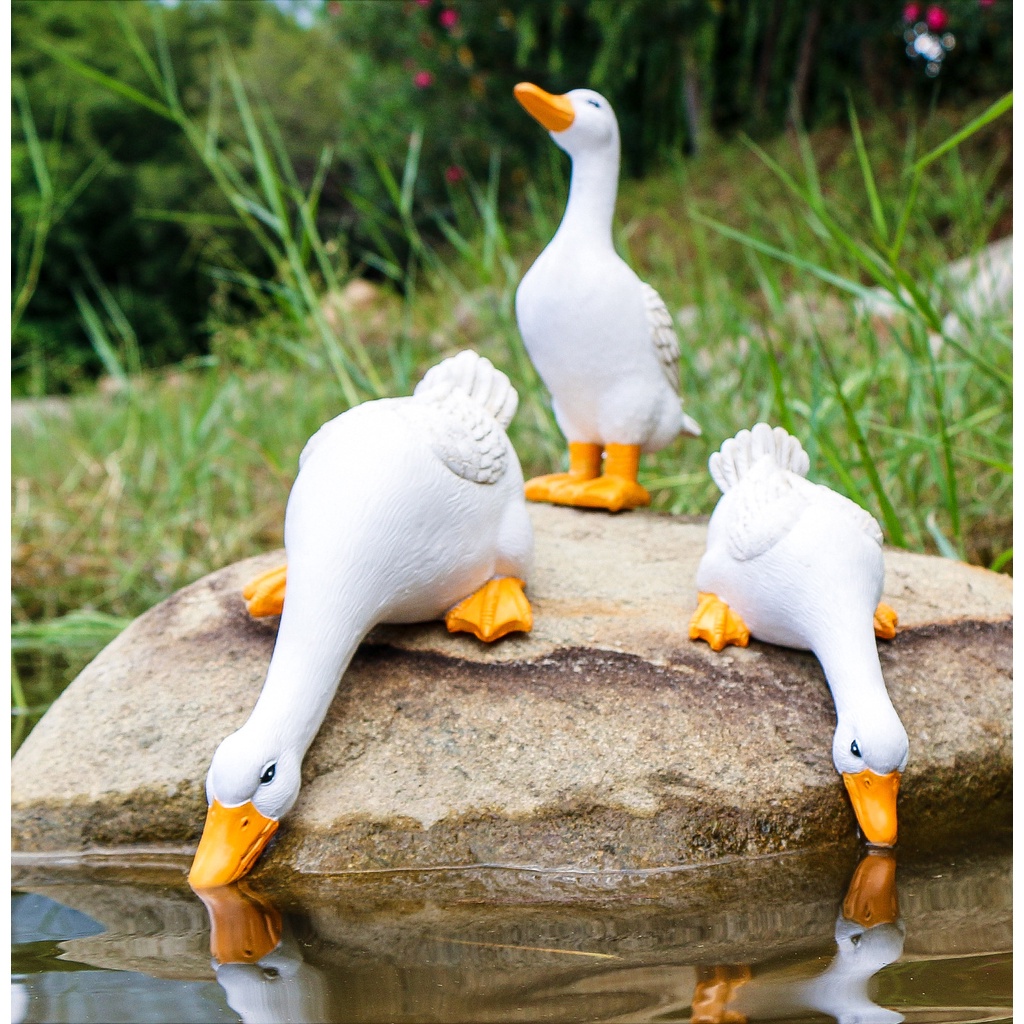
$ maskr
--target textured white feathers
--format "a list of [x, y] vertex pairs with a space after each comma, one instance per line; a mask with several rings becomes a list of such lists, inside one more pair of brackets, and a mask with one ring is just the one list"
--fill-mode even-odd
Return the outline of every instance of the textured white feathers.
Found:
[[487, 411], [503, 428], [507, 428], [513, 417], [518, 404], [518, 394], [505, 374], [494, 367], [488, 359], [471, 350], [466, 350], [430, 368], [415, 389], [414, 396], [436, 400], [431, 392], [448, 392], [456, 387]]
[[[672, 318], [662, 298], [654, 288], [645, 282], [640, 282], [651, 339], [654, 345], [662, 372], [672, 389], [678, 393], [679, 387], [679, 362], [680, 348]], [[698, 422], [680, 410], [681, 420], [681, 431], [692, 436], [700, 436], [702, 432]]]
[[485, 358], [469, 349], [440, 363], [428, 370], [414, 392], [413, 401], [402, 410], [424, 432], [433, 451], [451, 471], [462, 478], [483, 484], [494, 484], [504, 474], [510, 455], [510, 446], [504, 431], [517, 408], [518, 396], [505, 374], [498, 370]]
[[679, 382], [679, 345], [672, 318], [662, 298], [651, 285], [641, 281], [641, 286], [647, 319], [663, 373], [674, 389], [678, 392]]
[[798, 440], [781, 428], [759, 423], [750, 430], [742, 430], [709, 459], [710, 472], [723, 493], [732, 491], [729, 518], [729, 551], [734, 558], [743, 561], [762, 555], [785, 537], [810, 506], [826, 507], [830, 513], [854, 526], [881, 546], [883, 537], [876, 520], [856, 503], [825, 486], [806, 481], [810, 460]]
[[724, 494], [750, 471], [753, 465], [766, 455], [771, 455], [776, 466], [805, 478], [809, 468], [809, 459], [800, 442], [781, 427], [771, 428], [765, 423], [758, 423], [750, 430], [743, 429], [733, 438], [727, 439], [718, 451], [709, 458], [709, 468], [712, 478]]
[[493, 484], [502, 477], [511, 456], [511, 447], [504, 429], [511, 420], [518, 403], [518, 396], [507, 377], [485, 358], [469, 349], [430, 368], [416, 388], [412, 397], [367, 403], [326, 423], [308, 441], [299, 458], [300, 469], [313, 451], [343, 429], [345, 420], [358, 410], [385, 409], [404, 420], [416, 437], [424, 439], [439, 459], [456, 475], [478, 483]]

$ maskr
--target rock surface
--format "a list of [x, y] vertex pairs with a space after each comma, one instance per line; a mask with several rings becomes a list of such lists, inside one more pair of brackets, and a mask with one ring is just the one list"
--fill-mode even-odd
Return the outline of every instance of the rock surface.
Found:
[[[465, 635], [448, 635], [441, 623], [377, 629], [357, 655], [305, 760], [303, 793], [253, 877], [488, 864], [584, 872], [681, 866], [727, 857], [855, 843], [855, 820], [829, 756], [835, 715], [818, 663], [811, 655], [756, 643], [717, 654], [687, 639], [686, 626], [695, 602], [694, 574], [704, 547], [704, 525], [643, 512], [619, 516], [532, 505], [537, 541], [536, 568], [527, 588], [535, 609], [535, 632], [486, 646]], [[259, 693], [274, 641], [277, 620], [251, 621], [239, 596], [244, 581], [281, 560], [279, 552], [232, 565], [184, 589], [138, 619], [82, 672], [27, 739], [12, 763], [12, 832], [15, 851], [76, 851], [129, 844], [187, 844], [197, 842], [205, 815], [204, 775], [219, 740], [243, 723]], [[946, 560], [888, 550], [885, 600], [900, 613], [900, 634], [880, 649], [883, 673], [910, 737], [911, 755], [900, 796], [900, 846], [926, 845], [942, 835], [1009, 824], [1012, 773], [1011, 724], [1012, 582], [1006, 577]]]

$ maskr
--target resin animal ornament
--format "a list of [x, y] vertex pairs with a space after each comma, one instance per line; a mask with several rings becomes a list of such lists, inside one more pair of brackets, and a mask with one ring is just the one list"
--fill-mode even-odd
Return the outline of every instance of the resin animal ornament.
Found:
[[[246, 874], [298, 797], [302, 758], [319, 729], [343, 673], [362, 638], [378, 623], [410, 623], [445, 617], [450, 630], [468, 630], [486, 641], [532, 626], [532, 611], [523, 590], [532, 559], [533, 539], [518, 460], [505, 432], [517, 405], [517, 394], [506, 377], [485, 359], [468, 350], [429, 369], [411, 397], [373, 401], [354, 408], [321, 427], [302, 451], [284, 522], [287, 581], [277, 639], [262, 692], [247, 722], [218, 746], [207, 777], [208, 817], [189, 878], [196, 889], [224, 885]], [[275, 610], [275, 600], [261, 598], [264, 612]]]
[[707, 549], [696, 572], [700, 603], [690, 622], [690, 639], [704, 638], [718, 651], [730, 643], [745, 646], [750, 636], [772, 643], [812, 651], [820, 661], [835, 703], [837, 722], [833, 740], [833, 762], [843, 778], [863, 834], [869, 843], [891, 847], [897, 838], [896, 804], [900, 778], [908, 757], [908, 736], [891, 702], [881, 672], [875, 638], [895, 636], [896, 612], [880, 602], [884, 579], [881, 530], [872, 516], [849, 499], [805, 479], [810, 461], [798, 440], [782, 429], [760, 423], [726, 441], [709, 460], [710, 473], [723, 493], [708, 526]]
[[679, 348], [671, 317], [655, 289], [644, 283], [616, 253], [612, 241], [612, 224], [618, 181], [620, 146], [617, 120], [606, 98], [585, 88], [554, 96], [527, 82], [515, 86], [516, 98], [573, 160], [568, 204], [556, 234], [525, 275], [516, 293], [516, 314], [523, 341], [533, 363], [550, 392], [556, 420], [569, 445], [569, 471], [530, 479], [525, 493], [530, 500], [616, 511], [649, 504], [651, 495], [636, 481], [641, 452], [654, 452], [668, 445], [680, 432], [699, 436], [700, 426], [682, 411], [679, 395]]

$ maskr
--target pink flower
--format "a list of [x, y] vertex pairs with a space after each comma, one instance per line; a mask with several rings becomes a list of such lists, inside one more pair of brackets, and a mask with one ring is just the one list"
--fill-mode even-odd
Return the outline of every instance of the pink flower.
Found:
[[419, 70], [413, 77], [413, 83], [417, 89], [425, 89], [430, 87], [434, 81], [434, 76], [430, 71], [424, 70]]
[[949, 20], [947, 12], [940, 6], [936, 4], [928, 7], [925, 13], [925, 21], [930, 31], [934, 33], [940, 33], [947, 27]]
[[452, 29], [458, 24], [459, 18], [458, 12], [452, 9], [444, 9], [439, 16], [439, 22], [442, 27], [448, 30]]
[[912, 24], [916, 22], [921, 18], [922, 10], [920, 4], [914, 3], [909, 3], [904, 7], [903, 14], [903, 21], [908, 24]]
[[416, 3], [421, 7], [428, 7], [433, 0], [416, 0]]
[[978, 0], [980, 7], [985, 8], [989, 8], [994, 6], [995, 0]]
[[456, 184], [461, 181], [464, 176], [464, 171], [459, 165], [450, 165], [445, 169], [444, 174], [446, 181], [450, 184]]

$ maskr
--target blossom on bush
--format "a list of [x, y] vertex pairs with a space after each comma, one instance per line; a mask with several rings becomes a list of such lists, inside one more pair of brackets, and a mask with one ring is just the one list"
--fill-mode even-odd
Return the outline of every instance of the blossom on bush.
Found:
[[949, 20], [948, 15], [944, 8], [937, 4], [933, 4], [928, 7], [925, 13], [925, 22], [929, 30], [934, 33], [940, 33], [947, 27]]
[[449, 165], [444, 172], [445, 179], [450, 184], [456, 184], [462, 180], [464, 176], [464, 172], [461, 166], [457, 165]]
[[444, 29], [451, 30], [459, 23], [459, 15], [457, 11], [449, 8], [442, 11], [439, 17], [439, 23]]
[[922, 10], [921, 5], [916, 3], [909, 3], [904, 7], [903, 14], [903, 21], [908, 24], [912, 24], [916, 22], [921, 18]]
[[429, 70], [419, 70], [413, 77], [413, 83], [417, 89], [425, 89], [431, 86], [434, 82], [434, 76]]

